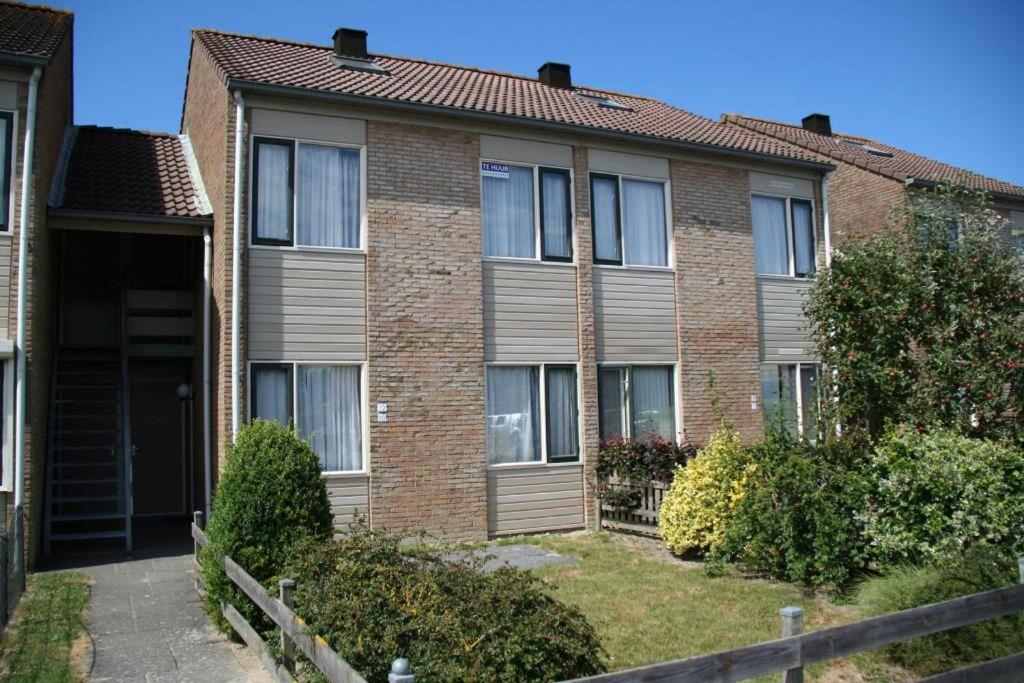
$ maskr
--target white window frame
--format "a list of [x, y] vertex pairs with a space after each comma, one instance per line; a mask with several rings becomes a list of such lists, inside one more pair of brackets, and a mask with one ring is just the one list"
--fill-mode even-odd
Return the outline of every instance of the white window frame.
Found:
[[0, 360], [3, 365], [2, 397], [3, 425], [2, 434], [0, 434], [0, 460], [2, 460], [2, 481], [0, 481], [0, 492], [13, 492], [15, 480], [14, 463], [14, 373], [14, 358], [4, 358]]
[[[484, 229], [483, 222], [484, 209], [483, 202], [483, 174], [481, 168], [482, 163], [491, 163], [532, 169], [533, 177], [533, 200], [535, 256], [531, 258], [504, 256], [489, 256], [481, 252], [484, 261], [534, 263], [557, 266], [566, 266], [575, 265], [577, 261], [578, 246], [576, 222], [575, 181], [573, 168], [549, 164], [540, 164], [481, 157], [477, 165], [480, 199], [481, 223], [481, 237]], [[540, 169], [548, 169], [567, 172], [569, 181], [570, 214], [569, 218], [572, 235], [572, 260], [545, 260], [543, 256]], [[483, 251], [483, 239], [480, 245]]]
[[[591, 169], [588, 174], [588, 189], [591, 214], [590, 218], [591, 224], [592, 257], [593, 265], [598, 268], [670, 271], [675, 269], [675, 252], [673, 240], [673, 219], [671, 197], [671, 181], [664, 178], [600, 171]], [[665, 204], [666, 266], [627, 264], [622, 184], [622, 180], [632, 180], [662, 183]], [[594, 231], [592, 176], [609, 178], [616, 177], [618, 184], [618, 220], [621, 260], [619, 264], [599, 262], [596, 259], [596, 243]]]
[[[580, 366], [579, 362], [529, 362], [503, 361], [501, 362], [486, 362], [484, 376], [485, 416], [486, 421], [486, 401], [488, 376], [487, 367], [511, 367], [538, 368], [539, 380], [540, 432], [541, 460], [519, 463], [487, 463], [488, 455], [485, 443], [484, 456], [486, 469], [510, 469], [530, 467], [581, 467], [584, 459], [582, 396]], [[577, 442], [579, 451], [575, 460], [565, 461], [549, 461], [547, 449], [547, 413], [546, 366], [565, 367], [572, 366], [575, 370], [576, 378]]]
[[[293, 251], [319, 251], [366, 254], [367, 249], [368, 227], [367, 196], [367, 153], [365, 144], [344, 143], [306, 138], [272, 135], [250, 134], [248, 140], [248, 181], [247, 196], [248, 212], [247, 216], [248, 248], [255, 249], [288, 250]], [[299, 245], [297, 238], [297, 230], [299, 191], [298, 182], [299, 146], [303, 144], [352, 149], [358, 150], [360, 155], [360, 231], [358, 248], [311, 245]], [[257, 140], [268, 140], [292, 144], [292, 193], [291, 222], [292, 244], [261, 244], [256, 242], [253, 221], [256, 210], [253, 186], [257, 180], [254, 173]]]
[[[803, 398], [802, 393], [801, 370], [806, 367], [813, 367], [817, 368], [817, 376], [818, 382], [821, 382], [824, 375], [822, 363], [815, 361], [799, 361], [795, 362], [761, 362], [761, 369], [774, 368], [778, 377], [778, 367], [794, 367], [795, 371], [795, 387], [797, 431], [798, 435], [804, 436], [803, 413]], [[766, 403], [763, 393], [760, 400], [763, 407]], [[780, 401], [783, 398], [780, 394]]]
[[[788, 274], [768, 273], [755, 273], [759, 277], [770, 277], [800, 280], [810, 280], [820, 269], [818, 250], [818, 223], [815, 200], [811, 198], [757, 191], [750, 193], [750, 206], [755, 196], [782, 199], [786, 200], [786, 222], [788, 261]], [[792, 201], [806, 202], [810, 204], [812, 221], [812, 253], [814, 258], [815, 272], [809, 275], [795, 275], [795, 242], [792, 218]], [[751, 209], [751, 222], [752, 238], [756, 240], [753, 222], [753, 213]]]
[[361, 467], [357, 470], [321, 470], [321, 475], [336, 478], [347, 476], [355, 477], [368, 475], [370, 424], [369, 408], [370, 404], [367, 392], [368, 382], [367, 361], [361, 361], [275, 360], [265, 359], [247, 361], [246, 408], [249, 422], [255, 417], [252, 413], [252, 377], [254, 365], [292, 365], [292, 420], [297, 429], [298, 405], [298, 394], [296, 384], [298, 376], [297, 370], [298, 366], [355, 366], [360, 368], [360, 394], [362, 413], [361, 434], [362, 432]]
[[597, 364], [598, 394], [598, 430], [600, 434], [600, 419], [601, 411], [599, 386], [601, 369], [625, 368], [627, 373], [623, 390], [623, 405], [625, 413], [624, 438], [632, 440], [632, 408], [629, 385], [632, 367], [671, 367], [673, 388], [673, 410], [675, 441], [677, 445], [683, 443], [683, 429], [681, 417], [681, 389], [680, 370], [678, 362], [646, 361], [626, 362], [618, 361], [614, 362], [601, 362]]

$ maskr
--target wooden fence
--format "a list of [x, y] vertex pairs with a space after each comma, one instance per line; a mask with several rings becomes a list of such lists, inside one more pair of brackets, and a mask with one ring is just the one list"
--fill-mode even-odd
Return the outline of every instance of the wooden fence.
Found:
[[[269, 652], [266, 643], [259, 634], [230, 603], [222, 603], [221, 608], [225, 617], [247, 646], [252, 650], [275, 679], [280, 682], [294, 682], [296, 647], [304, 653], [310, 663], [332, 683], [366, 683], [365, 678], [332, 649], [322, 637], [310, 633], [306, 624], [291, 608], [295, 582], [289, 579], [279, 580], [279, 597], [274, 597], [230, 557], [224, 556], [224, 567], [227, 575], [277, 626], [281, 632], [282, 663], [278, 663]], [[200, 581], [202, 570], [199, 560], [200, 550], [209, 543], [201, 526], [202, 512], [195, 512], [191, 530], [194, 541], [194, 560], [197, 573], [197, 590], [201, 590]], [[389, 683], [414, 683], [414, 676], [410, 673], [408, 659], [395, 659], [388, 677]]]
[[627, 531], [647, 536], [660, 537], [658, 526], [659, 512], [664, 497], [670, 487], [670, 483], [651, 481], [645, 485], [638, 485], [627, 480], [612, 476], [607, 480], [607, 487], [613, 489], [632, 489], [640, 491], [640, 504], [637, 508], [625, 510], [601, 504], [601, 527], [612, 530]]
[[[788, 607], [781, 610], [783, 638], [731, 650], [575, 680], [607, 683], [737, 681], [768, 674], [781, 673], [783, 683], [802, 683], [805, 666], [875, 649], [914, 638], [1024, 612], [1024, 558], [1017, 560], [1020, 567], [1020, 585], [997, 589], [808, 633], [802, 633], [802, 608]], [[988, 683], [1020, 681], [1024, 675], [1024, 652], [973, 665], [925, 679], [931, 683], [954, 683], [983, 680]]]

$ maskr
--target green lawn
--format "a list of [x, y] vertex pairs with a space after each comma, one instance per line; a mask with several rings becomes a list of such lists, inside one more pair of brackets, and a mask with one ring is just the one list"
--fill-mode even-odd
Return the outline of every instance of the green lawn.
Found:
[[72, 645], [86, 632], [86, 610], [89, 600], [88, 577], [77, 573], [32, 574], [28, 578], [28, 590], [22, 599], [0, 645], [0, 679], [5, 681], [60, 682], [81, 680], [82, 676], [73, 660]]
[[[614, 534], [584, 533], [564, 536], [532, 536], [505, 540], [501, 543], [532, 543], [580, 560], [579, 564], [550, 566], [535, 571], [561, 600], [579, 606], [596, 629], [607, 652], [609, 669], [623, 669], [747, 645], [780, 637], [779, 608], [791, 605], [804, 607], [806, 631], [858, 620], [862, 615], [807, 594], [793, 585], [743, 577], [733, 570], [718, 576], [711, 575], [700, 565], [677, 561], [662, 550], [661, 543]], [[871, 653], [809, 669], [809, 680], [838, 681], [888, 681], [904, 679], [903, 672], [892, 669], [877, 654]]]

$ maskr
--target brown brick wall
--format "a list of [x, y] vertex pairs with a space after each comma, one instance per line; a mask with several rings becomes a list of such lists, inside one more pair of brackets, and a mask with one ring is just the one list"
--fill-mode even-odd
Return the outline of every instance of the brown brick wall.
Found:
[[370, 422], [370, 516], [374, 527], [429, 531], [451, 538], [484, 538], [487, 532], [485, 463], [485, 409], [482, 292], [482, 238], [478, 171], [479, 141], [475, 134], [409, 125], [370, 121], [367, 125], [369, 238], [367, 264], [367, 336], [370, 404], [388, 403], [388, 423]]
[[760, 396], [759, 369], [759, 335], [753, 241], [749, 203], [749, 173], [744, 170], [714, 165], [671, 160], [671, 184], [676, 267], [678, 324], [683, 425], [688, 439], [702, 444], [721, 422], [713, 407], [708, 385], [710, 373], [714, 374], [722, 413], [749, 442], [758, 438], [764, 433], [760, 412], [751, 410], [750, 395]]
[[865, 237], [891, 227], [890, 212], [892, 206], [905, 199], [906, 193], [903, 185], [898, 181], [840, 162], [834, 162], [838, 169], [829, 178], [829, 207], [832, 244], [838, 246], [851, 237]]

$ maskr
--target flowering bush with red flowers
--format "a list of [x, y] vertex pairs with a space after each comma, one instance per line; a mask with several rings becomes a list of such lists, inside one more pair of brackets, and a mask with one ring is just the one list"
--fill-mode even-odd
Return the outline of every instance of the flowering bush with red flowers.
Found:
[[610, 439], [602, 442], [598, 455], [595, 471], [599, 480], [604, 482], [612, 476], [627, 480], [636, 485], [642, 486], [653, 480], [667, 483], [671, 483], [676, 465], [683, 465], [696, 454], [697, 448], [688, 443], [678, 444], [656, 435], [645, 441], [634, 441], [622, 438]]

